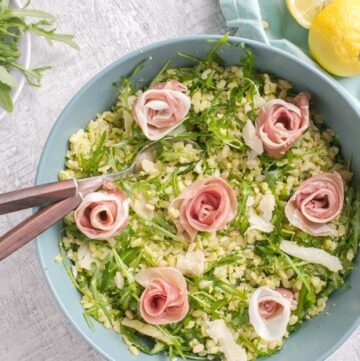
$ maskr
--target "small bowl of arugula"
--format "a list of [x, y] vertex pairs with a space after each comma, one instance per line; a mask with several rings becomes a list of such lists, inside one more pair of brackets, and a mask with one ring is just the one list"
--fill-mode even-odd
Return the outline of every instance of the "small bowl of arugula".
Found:
[[59, 41], [65, 43], [73, 48], [79, 49], [71, 34], [60, 34], [56, 32], [55, 22], [55, 18], [52, 14], [39, 10], [28, 8], [29, 2], [23, 8], [18, 0], [0, 0], [0, 47], [1, 51], [0, 58], [0, 120], [8, 113], [12, 112], [14, 108], [14, 104], [26, 82], [32, 86], [38, 87], [41, 86], [41, 80], [43, 72], [51, 68], [48, 66], [30, 69], [31, 41], [31, 34], [38, 36], [44, 37], [50, 44], [54, 41]]

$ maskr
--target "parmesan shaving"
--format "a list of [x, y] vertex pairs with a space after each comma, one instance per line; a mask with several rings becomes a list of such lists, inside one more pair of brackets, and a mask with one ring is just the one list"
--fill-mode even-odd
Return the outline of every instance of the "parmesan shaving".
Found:
[[247, 361], [247, 355], [245, 349], [236, 343], [233, 337], [231, 332], [226, 325], [224, 320], [220, 320], [210, 321], [206, 323], [207, 327], [207, 332], [209, 336], [220, 344], [221, 351], [223, 352], [227, 361]]
[[86, 244], [82, 244], [79, 248], [77, 253], [78, 261], [78, 265], [84, 269], [89, 270], [91, 270], [91, 264], [94, 262], [96, 262], [95, 258], [92, 256], [88, 247]]
[[[252, 208], [249, 209], [249, 221], [250, 225], [249, 230], [254, 229], [267, 233], [273, 232], [274, 227], [271, 222], [273, 210], [275, 209], [275, 197], [271, 194], [267, 194], [263, 195], [259, 204], [258, 209], [261, 211], [262, 215], [258, 215], [254, 209]], [[252, 197], [249, 197], [246, 205], [251, 206], [255, 203]]]
[[203, 275], [205, 264], [205, 256], [203, 250], [194, 250], [196, 244], [191, 244], [186, 254], [187, 255], [180, 255], [177, 260], [176, 268], [177, 268], [184, 274], [191, 274], [197, 276]]
[[143, 159], [141, 163], [142, 168], [144, 171], [145, 172], [151, 175], [156, 173], [156, 168], [154, 162], [148, 159]]
[[124, 279], [123, 277], [119, 271], [117, 271], [114, 277], [114, 281], [117, 288], [122, 289], [124, 285]]
[[259, 210], [261, 210], [263, 214], [263, 218], [267, 221], [270, 222], [272, 218], [272, 214], [275, 208], [276, 203], [273, 194], [266, 194], [262, 196], [259, 206], [258, 205]]
[[171, 346], [172, 342], [164, 333], [163, 333], [157, 328], [151, 325], [142, 322], [138, 320], [131, 320], [128, 318], [124, 318], [121, 322], [122, 326], [128, 327], [134, 329], [140, 333], [154, 338], [159, 340]]
[[255, 127], [254, 126], [251, 120], [248, 119], [243, 129], [242, 135], [246, 145], [248, 146], [258, 155], [263, 153], [263, 147], [261, 139], [257, 136]]
[[152, 209], [148, 205], [145, 199], [135, 199], [132, 203], [131, 201], [131, 206], [135, 213], [145, 218], [150, 219], [153, 217], [154, 213]]
[[305, 247], [299, 246], [295, 243], [290, 241], [283, 240], [280, 245], [280, 249], [285, 253], [292, 256], [296, 257], [308, 262], [322, 265], [328, 269], [333, 272], [337, 272], [343, 269], [341, 262], [338, 257], [332, 255], [325, 251], [324, 250], [312, 247]]
[[268, 233], [272, 232], [274, 227], [271, 222], [268, 221], [261, 216], [258, 215], [252, 207], [250, 211], [249, 221], [250, 225], [249, 229], [255, 229], [263, 232]]

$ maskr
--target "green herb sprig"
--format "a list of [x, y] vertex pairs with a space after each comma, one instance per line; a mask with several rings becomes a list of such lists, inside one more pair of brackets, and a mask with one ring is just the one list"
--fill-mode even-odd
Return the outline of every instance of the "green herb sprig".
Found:
[[73, 35], [57, 33], [55, 23], [56, 20], [54, 16], [46, 12], [27, 8], [31, 1], [28, 1], [24, 8], [17, 9], [12, 7], [9, 0], [0, 0], [0, 107], [4, 108], [7, 112], [12, 112], [14, 106], [11, 94], [12, 89], [18, 87], [18, 82], [12, 73], [13, 69], [21, 72], [29, 84], [36, 87], [41, 86], [41, 79], [44, 72], [52, 67], [47, 66], [30, 69], [25, 68], [18, 60], [21, 55], [20, 41], [24, 36], [27, 31], [38, 36], [45, 38], [50, 45], [55, 41], [64, 43], [73, 48], [79, 50], [79, 47], [75, 41]]

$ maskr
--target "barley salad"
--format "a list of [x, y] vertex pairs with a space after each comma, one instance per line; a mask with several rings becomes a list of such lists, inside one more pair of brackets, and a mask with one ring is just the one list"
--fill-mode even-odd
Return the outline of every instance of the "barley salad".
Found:
[[[164, 352], [171, 358], [216, 359], [243, 361], [271, 355], [281, 349], [286, 338], [305, 321], [323, 311], [329, 295], [343, 284], [352, 270], [360, 233], [360, 193], [352, 182], [349, 162], [343, 159], [334, 133], [324, 125], [324, 120], [310, 108], [311, 95], [305, 91], [296, 92], [288, 81], [255, 71], [252, 51], [242, 46], [241, 66], [225, 66], [221, 59], [221, 46], [230, 46], [226, 36], [216, 42], [206, 58], [198, 59], [186, 54], [178, 54], [194, 61], [194, 66], [187, 68], [171, 68], [171, 62], [166, 63], [155, 79], [140, 90], [135, 88], [133, 80], [144, 64], [139, 65], [128, 78], [124, 78], [116, 85], [120, 95], [115, 105], [70, 137], [65, 169], [59, 172], [59, 179], [80, 178], [119, 171], [128, 167], [138, 152], [150, 142], [157, 142], [159, 151], [156, 161], [143, 160], [141, 173], [113, 182], [105, 182], [99, 191], [86, 194], [78, 209], [65, 217], [63, 235], [59, 243], [61, 253], [55, 261], [63, 262], [71, 279], [81, 295], [84, 316], [91, 328], [94, 319], [119, 333], [134, 356], [142, 352], [152, 355]], [[200, 148], [192, 146], [188, 139], [195, 141]]]

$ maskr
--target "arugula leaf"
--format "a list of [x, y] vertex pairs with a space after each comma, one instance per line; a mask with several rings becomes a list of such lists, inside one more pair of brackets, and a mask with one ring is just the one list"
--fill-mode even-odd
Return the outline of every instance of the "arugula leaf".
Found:
[[[122, 337], [123, 337], [126, 344], [130, 344], [140, 350], [146, 354], [150, 355], [154, 355], [159, 353], [165, 348], [165, 344], [157, 340], [153, 340], [152, 338], [143, 336], [144, 335], [139, 335], [137, 331], [128, 327], [120, 325], [120, 329]], [[152, 344], [152, 347], [149, 347], [149, 343]]]
[[8, 18], [17, 17], [23, 18], [24, 17], [30, 17], [48, 19], [52, 21], [55, 21], [55, 17], [52, 15], [46, 12], [34, 9], [28, 9], [24, 8], [20, 9], [11, 9], [9, 8], [3, 12], [0, 17], [0, 20], [4, 20]]
[[244, 51], [245, 55], [245, 56], [241, 58], [241, 63], [243, 70], [244, 76], [249, 79], [253, 79], [256, 78], [256, 72], [253, 52], [248, 48], [248, 46], [243, 43], [238, 46]]
[[158, 73], [151, 82], [149, 86], [149, 88], [153, 87], [156, 84], [160, 82], [164, 73], [167, 69], [169, 66], [171, 62], [171, 60], [167, 60], [169, 61], [166, 61]]
[[11, 73], [12, 69], [17, 69], [22, 73], [29, 84], [37, 87], [41, 85], [41, 79], [44, 71], [51, 69], [48, 66], [31, 69], [27, 69], [16, 61], [21, 56], [21, 50], [19, 45], [20, 39], [24, 36], [25, 32], [30, 32], [38, 36], [44, 37], [50, 44], [54, 41], [61, 42], [79, 51], [79, 47], [75, 41], [73, 35], [57, 33], [54, 24], [56, 19], [52, 14], [39, 10], [26, 8], [30, 2], [27, 3], [24, 8], [16, 9], [10, 7], [9, 0], [1, 0], [0, 3], [0, 107], [4, 108], [7, 112], [13, 111], [13, 104], [11, 96], [11, 89], [17, 86], [17, 81]]
[[106, 132], [103, 132], [97, 143], [94, 143], [90, 152], [90, 157], [86, 158], [81, 154], [79, 158], [80, 162], [79, 163], [81, 167], [83, 172], [86, 177], [96, 175], [101, 162], [107, 153], [109, 148], [105, 144], [106, 139], [107, 135]]
[[0, 82], [11, 87], [16, 87], [17, 85], [17, 81], [15, 77], [8, 72], [6, 68], [0, 65]]
[[222, 266], [228, 264], [232, 264], [239, 260], [243, 257], [242, 255], [237, 253], [238, 252], [232, 252], [220, 258], [216, 261], [208, 266], [204, 273], [205, 274], [209, 273], [217, 267]]
[[303, 273], [297, 265], [293, 262], [289, 256], [280, 250], [279, 251], [291, 267], [301, 280], [307, 291], [307, 299], [312, 302], [315, 302], [316, 298], [314, 293], [312, 290], [308, 280], [304, 273]]
[[51, 45], [53, 41], [56, 41], [61, 42], [77, 50], [81, 50], [78, 44], [74, 41], [74, 36], [70, 34], [60, 34], [56, 33], [56, 28], [50, 29], [51, 30], [47, 30], [42, 26], [51, 26], [51, 23], [42, 21], [35, 24], [30, 25], [28, 28], [31, 32], [37, 35], [44, 37], [49, 43]]
[[11, 97], [11, 87], [1, 82], [0, 83], [0, 106], [4, 108], [7, 112], [12, 112], [13, 108], [13, 103]]
[[146, 226], [150, 227], [157, 231], [165, 237], [166, 237], [183, 244], [187, 244], [187, 241], [184, 239], [172, 233], [153, 221], [142, 216], [138, 214], [136, 214], [137, 217], [141, 222], [143, 224]]

